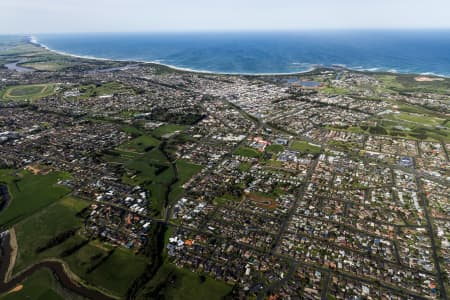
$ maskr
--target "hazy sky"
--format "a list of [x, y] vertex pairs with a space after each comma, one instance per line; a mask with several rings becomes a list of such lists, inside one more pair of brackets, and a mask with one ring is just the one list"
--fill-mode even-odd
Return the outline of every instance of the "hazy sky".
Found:
[[80, 32], [158, 31], [195, 31], [218, 30], [282, 30], [360, 28], [450, 28], [450, 0], [222, 0], [218, 1], [214, 0], [0, 0], [0, 33]]

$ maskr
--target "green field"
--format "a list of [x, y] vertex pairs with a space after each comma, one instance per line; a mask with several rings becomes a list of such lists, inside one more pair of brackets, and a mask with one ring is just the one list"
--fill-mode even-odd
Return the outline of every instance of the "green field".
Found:
[[248, 147], [242, 146], [244, 147], [239, 147], [235, 152], [234, 154], [236, 155], [253, 158], [258, 158], [262, 156], [261, 152], [260, 152], [255, 149]]
[[319, 90], [324, 93], [332, 95], [344, 95], [350, 93], [350, 91], [346, 89], [337, 87], [323, 87], [325, 88], [320, 88]]
[[169, 195], [169, 200], [173, 202], [173, 201], [177, 201], [183, 196], [184, 192], [182, 185], [185, 183], [195, 175], [201, 171], [202, 166], [194, 164], [188, 161], [184, 160], [179, 160], [176, 162], [176, 166], [178, 173], [178, 180], [172, 188], [172, 190]]
[[[90, 285], [109, 291], [118, 296], [123, 296], [134, 279], [142, 273], [146, 264], [146, 259], [135, 255], [127, 250], [118, 248], [108, 257], [108, 253], [113, 248], [94, 241], [86, 243], [86, 239], [76, 234], [53, 244], [50, 243], [51, 247], [41, 252], [37, 250], [47, 245], [56, 237], [70, 230], [82, 227], [83, 220], [75, 215], [90, 203], [76, 198], [69, 197], [61, 200], [37, 213], [15, 226], [18, 245], [18, 254], [15, 267], [15, 272], [22, 270], [28, 266], [45, 258], [60, 258], [67, 262], [71, 270]], [[63, 253], [78, 245], [84, 245], [76, 251], [72, 250], [68, 256]]]
[[89, 202], [71, 197], [67, 197], [44, 209], [16, 225], [15, 228], [19, 251], [15, 267], [15, 271], [19, 271], [43, 258], [54, 257], [58, 257], [64, 249], [67, 249], [72, 243], [81, 240], [77, 237], [73, 236], [61, 242], [54, 245], [47, 250], [40, 252], [37, 251], [40, 247], [48, 246], [51, 239], [59, 235], [72, 229], [76, 230], [82, 226], [83, 219], [76, 217], [77, 213], [89, 205]]
[[222, 282], [217, 281], [207, 276], [202, 276], [185, 269], [178, 269], [173, 264], [165, 263], [158, 271], [154, 278], [146, 285], [139, 298], [146, 299], [166, 299], [177, 300], [200, 299], [217, 300], [222, 299], [231, 292], [232, 286]]
[[301, 152], [303, 155], [303, 153], [314, 154], [319, 154], [320, 152], [320, 147], [315, 145], [313, 145], [305, 141], [295, 140], [291, 143], [290, 148], [290, 149]]
[[[8, 47], [7, 49], [0, 52], [0, 55], [8, 57], [11, 56], [32, 57], [32, 56], [41, 55], [47, 53], [51, 53], [44, 50], [45, 49], [26, 43], [22, 43], [21, 38], [17, 38], [13, 37], [8, 41], [6, 41]], [[3, 37], [2, 39], [2, 45], [3, 43]], [[17, 61], [17, 58], [14, 60]]]
[[332, 147], [337, 149], [337, 150], [349, 152], [355, 151], [360, 149], [360, 147], [357, 143], [340, 141], [336, 140], [332, 140], [328, 142], [328, 145]]
[[173, 176], [173, 171], [170, 167], [169, 163], [166, 158], [159, 149], [154, 149], [144, 154], [126, 161], [124, 166], [128, 171], [123, 178], [124, 182], [134, 185], [140, 185], [152, 182], [161, 183], [170, 183]]
[[[113, 248], [94, 241], [86, 243], [86, 239], [76, 234], [53, 244], [46, 250], [39, 252], [38, 249], [48, 245], [50, 241], [70, 230], [82, 227], [83, 220], [75, 215], [87, 206], [89, 202], [75, 198], [69, 197], [61, 200], [37, 213], [15, 226], [18, 245], [18, 254], [15, 267], [15, 272], [22, 270], [28, 266], [45, 258], [60, 258], [67, 262], [71, 270], [90, 285], [109, 291], [118, 296], [123, 296], [135, 278], [143, 272], [146, 264], [146, 258], [135, 255], [127, 250], [118, 248], [109, 256], [108, 254]], [[70, 251], [69, 255], [63, 254], [78, 245], [84, 245], [75, 251]]]
[[239, 168], [242, 172], [247, 172], [251, 169], [252, 165], [251, 163], [247, 162], [241, 162]]
[[[144, 272], [148, 259], [144, 257], [136, 255], [125, 249], [117, 248], [103, 263], [90, 273], [79, 274], [82, 279], [87, 281], [90, 285], [100, 287], [112, 292], [118, 296], [123, 297], [135, 279]], [[87, 251], [88, 255], [91, 251]]]
[[79, 99], [86, 99], [92, 97], [119, 94], [125, 93], [128, 94], [134, 94], [134, 90], [128, 87], [121, 83], [117, 82], [110, 82], [106, 83], [98, 84], [93, 84], [85, 85], [78, 87], [80, 94]]
[[[122, 177], [123, 182], [130, 185], [139, 185], [145, 187], [150, 193], [151, 207], [155, 215], [159, 215], [166, 197], [166, 193], [168, 193], [168, 187], [172, 182], [175, 175], [169, 161], [157, 147], [151, 150], [142, 154], [117, 150], [107, 153], [103, 157], [104, 160], [111, 163], [118, 163], [122, 165], [124, 170]], [[137, 143], [125, 144], [119, 147], [118, 149], [133, 147], [136, 149], [143, 149], [145, 145], [154, 144], [156, 140], [148, 140], [145, 136], [136, 138]]]
[[270, 145], [266, 147], [266, 151], [272, 153], [279, 153], [283, 151], [284, 151], [284, 147], [281, 145], [275, 144], [271, 144], [273, 145]]
[[11, 197], [11, 202], [5, 211], [0, 214], [0, 228], [8, 228], [40, 210], [57, 201], [69, 192], [67, 188], [56, 185], [57, 181], [68, 176], [66, 173], [58, 172], [51, 173], [47, 175], [34, 175], [26, 171], [17, 172], [10, 170], [3, 170], [0, 174], [0, 182], [7, 183]]
[[379, 125], [385, 129], [385, 134], [413, 139], [439, 141], [450, 142], [450, 129], [447, 125], [446, 119], [438, 117], [432, 114], [423, 114], [400, 112], [402, 113], [386, 115], [381, 121]]
[[125, 151], [137, 152], [141, 153], [146, 152], [152, 148], [152, 147], [156, 147], [158, 146], [160, 142], [156, 139], [151, 136], [147, 135], [143, 135], [141, 136], [136, 138], [120, 146], [118, 149]]
[[413, 123], [416, 125], [420, 125], [437, 126], [442, 125], [445, 121], [445, 119], [423, 114], [412, 113], [400, 112], [402, 113], [394, 114], [390, 114], [385, 116], [387, 119], [396, 120]]
[[27, 278], [22, 284], [23, 288], [19, 291], [6, 294], [0, 297], [1, 300], [20, 300], [24, 299], [47, 300], [61, 300], [65, 299], [54, 290], [61, 290], [56, 280], [53, 275], [48, 269], [42, 269], [37, 271]]
[[26, 100], [30, 101], [34, 101], [51, 95], [55, 93], [56, 89], [56, 84], [37, 84], [35, 85], [22, 85], [9, 87], [0, 92], [0, 98], [4, 100], [22, 101]]
[[176, 163], [177, 171], [178, 169], [179, 182], [181, 185], [188, 181], [188, 180], [196, 174], [200, 172], [202, 168], [202, 166], [194, 164], [186, 160], [181, 159], [183, 160], [178, 160]]
[[85, 245], [73, 254], [63, 259], [68, 263], [68, 264], [73, 272], [78, 275], [82, 277], [91, 272], [94, 268], [100, 264], [102, 260], [108, 256], [108, 252], [112, 250], [112, 247], [104, 245], [99, 242], [95, 241], [91, 241]]
[[121, 125], [121, 130], [124, 132], [129, 134], [134, 137], [139, 137], [146, 134], [144, 130], [131, 125], [123, 125], [122, 127]]
[[159, 127], [154, 130], [153, 133], [154, 136], [159, 138], [164, 137], [168, 135], [172, 134], [178, 131], [181, 131], [185, 129], [185, 126], [181, 125], [171, 124], [167, 124]]
[[417, 114], [429, 115], [439, 117], [445, 117], [445, 115], [443, 115], [443, 112], [430, 109], [422, 106], [416, 105], [406, 104], [402, 102], [395, 102], [393, 103], [397, 106], [397, 110], [404, 112], [410, 113]]
[[[434, 93], [448, 95], [450, 94], [450, 80], [447, 78], [440, 78], [440, 80], [425, 82], [419, 82], [414, 79], [418, 75], [410, 74], [396, 75], [386, 74], [382, 74], [380, 75], [376, 75], [379, 80], [383, 82], [382, 89], [383, 91], [406, 92]], [[435, 76], [427, 76], [432, 78]]]
[[219, 197], [216, 197], [214, 200], [214, 204], [219, 205], [224, 205], [226, 204], [240, 201], [241, 199], [236, 197], [229, 194], [225, 194]]
[[[137, 128], [129, 126], [122, 129], [136, 137], [112, 151], [106, 151], [102, 158], [109, 163], [120, 164], [123, 168], [122, 181], [127, 184], [143, 186], [149, 191], [150, 197], [151, 208], [156, 217], [160, 213], [166, 200], [166, 196], [171, 201], [175, 201], [182, 197], [184, 192], [182, 185], [194, 175], [200, 171], [202, 167], [191, 163], [185, 160], [178, 160], [175, 165], [180, 179], [176, 182], [176, 176], [173, 165], [160, 149], [160, 141], [157, 137], [183, 129], [185, 126], [171, 125], [164, 125], [152, 132], [152, 136]], [[170, 139], [168, 143], [164, 146], [164, 151], [171, 153], [176, 149], [170, 142], [174, 139]]]
[[48, 72], [58, 71], [62, 70], [71, 66], [74, 64], [67, 61], [39, 61], [37, 62], [29, 62], [19, 65], [27, 68], [31, 68], [40, 71], [50, 71]]

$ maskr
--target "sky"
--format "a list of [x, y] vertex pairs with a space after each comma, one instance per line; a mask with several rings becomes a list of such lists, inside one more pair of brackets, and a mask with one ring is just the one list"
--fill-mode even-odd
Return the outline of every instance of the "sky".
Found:
[[386, 28], [411, 29], [450, 28], [450, 0], [270, 0], [102, 0], [0, 0], [0, 33], [12, 34], [19, 33], [114, 32], [203, 31], [230, 31], [247, 30], [251, 31], [280, 30], [354, 29], [382, 29]]

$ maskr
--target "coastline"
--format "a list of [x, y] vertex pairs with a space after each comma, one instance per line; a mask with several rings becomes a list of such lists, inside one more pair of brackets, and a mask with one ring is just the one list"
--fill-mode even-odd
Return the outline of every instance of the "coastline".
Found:
[[304, 71], [299, 72], [281, 73], [247, 73], [225, 72], [217, 72], [205, 70], [197, 70], [189, 68], [178, 67], [173, 65], [167, 64], [162, 63], [158, 61], [144, 61], [134, 60], [120, 59], [102, 58], [98, 57], [90, 56], [79, 55], [57, 50], [53, 49], [42, 43], [38, 41], [37, 37], [31, 36], [28, 38], [28, 42], [34, 45], [45, 49], [51, 52], [61, 55], [75, 58], [96, 60], [100, 61], [117, 62], [124, 62], [144, 64], [150, 64], [157, 65], [169, 68], [178, 71], [203, 74], [216, 75], [244, 76], [283, 76], [303, 74], [316, 70], [319, 67], [312, 67]]
[[57, 50], [51, 48], [45, 44], [40, 42], [35, 36], [28, 36], [28, 43], [42, 48], [53, 53], [65, 56], [76, 58], [112, 62], [122, 62], [143, 64], [156, 65], [169, 68], [176, 71], [200, 74], [236, 76], [252, 76], [256, 77], [275, 76], [289, 76], [302, 75], [321, 69], [338, 69], [365, 73], [382, 74], [404, 75], [427, 76], [442, 78], [450, 78], [450, 75], [438, 74], [431, 72], [424, 72], [420, 73], [399, 71], [395, 69], [384, 70], [380, 67], [362, 68], [356, 67], [354, 68], [338, 64], [329, 66], [321, 65], [312, 65], [305, 71], [275, 73], [262, 73], [228, 72], [223, 72], [203, 70], [198, 70], [190, 68], [184, 68], [173, 65], [161, 63], [160, 61], [144, 61], [128, 59], [120, 59], [104, 58], [92, 56], [80, 55]]

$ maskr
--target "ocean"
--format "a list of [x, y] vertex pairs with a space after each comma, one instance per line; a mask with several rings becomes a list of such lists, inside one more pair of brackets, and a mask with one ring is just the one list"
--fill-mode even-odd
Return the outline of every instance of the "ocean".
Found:
[[54, 50], [80, 56], [119, 60], [155, 62], [183, 69], [221, 73], [246, 74], [270, 74], [303, 72], [319, 66], [341, 66], [357, 70], [384, 71], [404, 73], [417, 73], [450, 76], [450, 30], [390, 31], [364, 30], [362, 31], [314, 31], [292, 32], [247, 32], [237, 33], [233, 32], [175, 33], [134, 33], [40, 34], [33, 36], [38, 42]]

